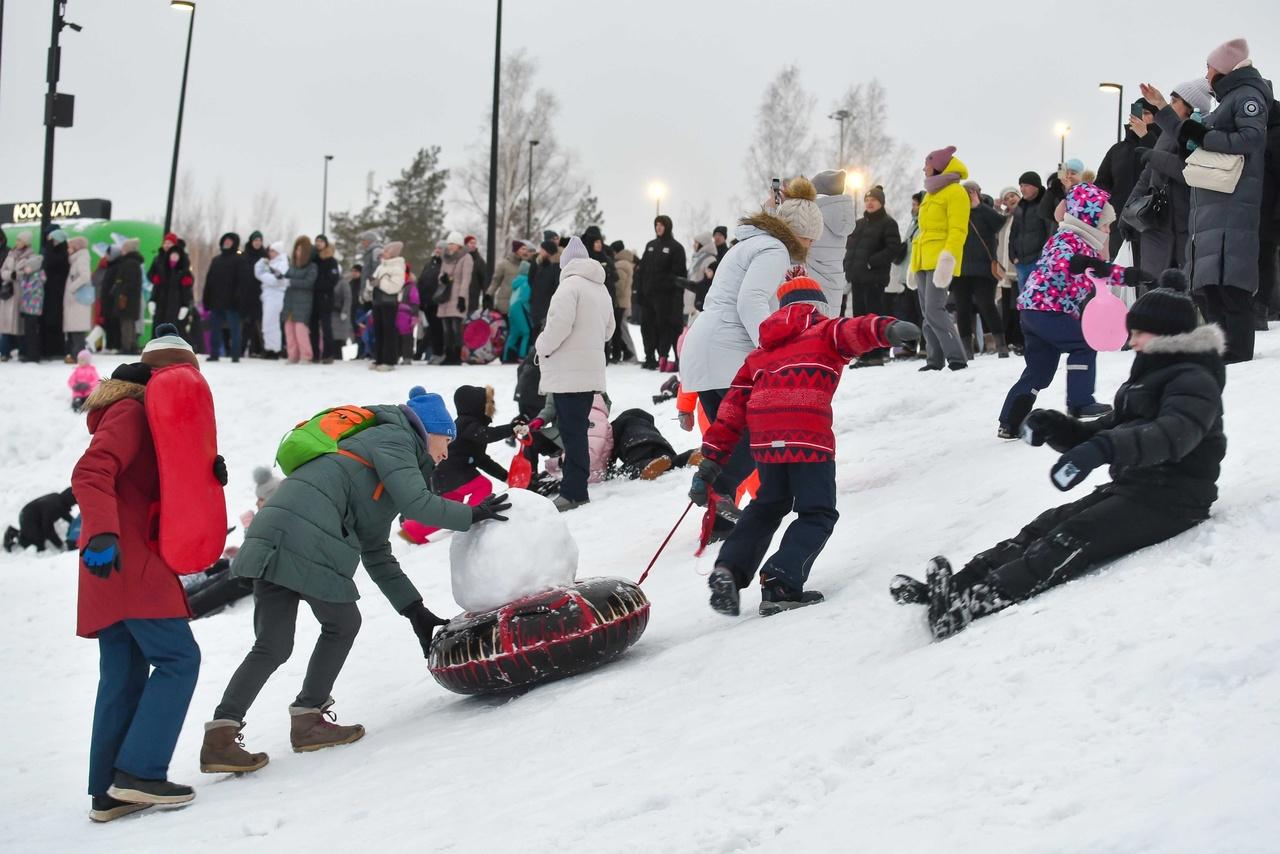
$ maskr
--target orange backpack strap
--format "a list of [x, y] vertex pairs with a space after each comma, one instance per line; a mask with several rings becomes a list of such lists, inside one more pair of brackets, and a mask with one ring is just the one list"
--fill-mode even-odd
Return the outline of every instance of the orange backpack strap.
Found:
[[[370, 469], [374, 469], [373, 464], [361, 456], [345, 449], [340, 448], [335, 452], [338, 454], [356, 461]], [[377, 485], [373, 494], [373, 499], [375, 502], [380, 499], [385, 490], [385, 484], [380, 481]]]

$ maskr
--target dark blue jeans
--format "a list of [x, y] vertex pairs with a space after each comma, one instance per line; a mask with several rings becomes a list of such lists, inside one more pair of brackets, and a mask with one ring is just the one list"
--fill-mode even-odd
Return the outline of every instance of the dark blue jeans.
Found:
[[94, 796], [105, 796], [117, 769], [144, 779], [166, 779], [172, 755], [196, 684], [200, 665], [200, 652], [186, 618], [127, 620], [115, 623], [99, 632], [100, 676], [91, 737], [88, 793]]
[[561, 393], [556, 391], [553, 395], [556, 411], [556, 422], [564, 450], [563, 475], [559, 494], [572, 501], [585, 501], [589, 499], [588, 484], [590, 463], [588, 430], [594, 392]]
[[1067, 405], [1071, 407], [1095, 403], [1094, 393], [1096, 382], [1096, 353], [1084, 340], [1080, 319], [1063, 313], [1028, 310], [1019, 313], [1024, 337], [1024, 355], [1026, 366], [1022, 375], [1008, 392], [1000, 416], [1000, 424], [1016, 430], [1034, 404], [1036, 395], [1053, 382], [1061, 355], [1067, 354]]
[[242, 335], [240, 315], [237, 310], [228, 309], [224, 310], [215, 310], [211, 312], [210, 358], [221, 358], [223, 346], [222, 331], [225, 323], [230, 331], [231, 346], [229, 356], [238, 359], [242, 353]]
[[836, 507], [835, 462], [817, 463], [757, 464], [761, 487], [720, 549], [716, 564], [729, 567], [740, 587], [749, 586], [784, 518], [794, 510], [798, 517], [787, 527], [778, 549], [760, 569], [762, 584], [777, 584], [796, 592], [802, 591], [813, 563], [821, 552], [839, 517]]

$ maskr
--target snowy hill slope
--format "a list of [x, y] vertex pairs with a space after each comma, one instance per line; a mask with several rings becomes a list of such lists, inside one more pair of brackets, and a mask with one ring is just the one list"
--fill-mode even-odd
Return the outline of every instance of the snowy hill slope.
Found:
[[[85, 761], [96, 680], [96, 648], [74, 636], [75, 557], [0, 556], [6, 594], [0, 601], [0, 717], [7, 729], [0, 792], [0, 845], [7, 851], [160, 851], [311, 850], [554, 851], [651, 852], [812, 851], [1259, 852], [1277, 849], [1280, 787], [1280, 588], [1273, 582], [1280, 535], [1280, 485], [1273, 426], [1280, 367], [1280, 333], [1261, 336], [1259, 361], [1231, 368], [1226, 396], [1229, 449], [1214, 518], [1190, 533], [981, 623], [945, 644], [931, 644], [919, 610], [896, 607], [885, 593], [888, 578], [942, 552], [961, 562], [1064, 498], [1047, 479], [1052, 452], [994, 440], [995, 411], [1022, 362], [984, 357], [962, 374], [917, 374], [909, 364], [847, 374], [837, 399], [841, 522], [811, 577], [829, 603], [764, 621], [753, 614], [729, 620], [708, 610], [704, 577], [713, 560], [692, 558], [697, 524], [688, 519], [646, 584], [654, 608], [647, 635], [616, 665], [506, 701], [474, 701], [446, 693], [432, 681], [409, 627], [362, 574], [364, 627], [335, 691], [341, 721], [365, 723], [369, 735], [357, 745], [301, 756], [289, 752], [286, 707], [297, 690], [317, 628], [304, 612], [293, 659], [272, 679], [248, 718], [247, 742], [273, 759], [261, 773], [239, 779], [198, 774], [200, 728], [253, 638], [249, 604], [194, 624], [205, 664], [170, 777], [198, 785], [190, 808], [92, 827], [86, 818]], [[412, 368], [382, 376], [350, 363], [321, 368], [226, 362], [205, 367], [217, 401], [232, 518], [252, 505], [251, 468], [270, 460], [281, 431], [322, 407], [345, 402], [397, 402], [415, 382], [447, 395], [461, 382], [495, 384], [501, 418], [512, 414], [512, 368]], [[4, 472], [0, 514], [7, 523], [31, 497], [64, 487], [88, 434], [66, 407], [65, 366], [5, 365], [0, 373], [10, 408], [0, 445]], [[638, 575], [685, 504], [686, 476], [673, 473], [656, 482], [593, 486], [593, 504], [568, 517], [582, 552], [580, 575]], [[447, 541], [416, 548], [397, 541], [396, 552], [435, 610], [451, 611]], [[609, 370], [615, 409], [649, 405], [661, 377], [626, 366]], [[1107, 400], [1128, 370], [1128, 355], [1104, 354], [1098, 395]], [[679, 450], [692, 445], [666, 403], [658, 422]], [[1041, 402], [1061, 406], [1061, 378]]]

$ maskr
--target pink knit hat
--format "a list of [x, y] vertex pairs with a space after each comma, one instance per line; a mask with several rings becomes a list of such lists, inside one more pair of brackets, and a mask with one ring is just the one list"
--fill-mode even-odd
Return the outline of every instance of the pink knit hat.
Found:
[[934, 151], [927, 155], [925, 161], [927, 165], [933, 168], [936, 172], [941, 173], [944, 171], [957, 150], [955, 146], [948, 146], [944, 148]]
[[1208, 56], [1206, 62], [1207, 66], [1223, 75], [1228, 74], [1249, 58], [1249, 49], [1247, 41], [1243, 38], [1238, 38], [1226, 42], [1214, 49]]

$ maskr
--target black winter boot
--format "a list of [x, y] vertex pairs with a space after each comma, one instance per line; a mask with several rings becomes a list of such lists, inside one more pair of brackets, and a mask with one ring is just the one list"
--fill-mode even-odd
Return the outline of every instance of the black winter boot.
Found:
[[94, 823], [105, 823], [150, 808], [151, 804], [145, 803], [131, 803], [104, 796], [92, 796], [91, 807], [89, 817]]
[[762, 586], [762, 599], [759, 609], [760, 616], [771, 616], [782, 612], [796, 609], [822, 602], [826, 599], [821, 592], [815, 590], [801, 591], [795, 591], [780, 585], [765, 582]]
[[716, 566], [708, 578], [708, 586], [711, 590], [710, 605], [712, 609], [719, 613], [729, 616], [738, 616], [740, 612], [740, 597], [738, 585], [731, 570], [724, 566]]
[[1002, 610], [1011, 604], [989, 583], [981, 582], [960, 590], [955, 589], [950, 565], [946, 558], [939, 556], [931, 561], [927, 572], [929, 599], [929, 625], [935, 640], [943, 640], [963, 630], [973, 620]]
[[890, 580], [889, 593], [896, 603], [901, 605], [914, 604], [927, 604], [929, 600], [929, 591], [925, 583], [904, 574], [897, 574]]
[[158, 780], [139, 778], [122, 771], [116, 770], [113, 784], [108, 790], [108, 795], [116, 800], [137, 804], [161, 804], [170, 805], [187, 803], [195, 798], [194, 790], [189, 786], [178, 784], [162, 779]]

